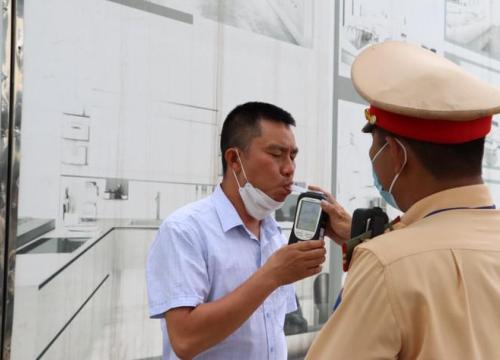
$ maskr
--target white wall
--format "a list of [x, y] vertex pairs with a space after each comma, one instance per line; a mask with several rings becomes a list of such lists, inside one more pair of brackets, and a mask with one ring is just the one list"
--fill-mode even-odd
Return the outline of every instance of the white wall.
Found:
[[493, 25], [498, 26], [500, 26], [500, 1], [498, 0], [490, 0], [491, 2], [491, 18]]
[[[258, 100], [272, 102], [290, 111], [297, 121], [296, 137], [301, 151], [298, 160], [297, 179], [329, 187], [331, 170], [331, 138], [320, 134], [331, 134], [332, 113], [333, 2], [314, 3], [315, 34], [312, 48], [299, 46], [203, 18], [195, 12], [193, 25], [101, 0], [54, 0], [42, 2], [26, 1], [25, 60], [20, 206], [19, 215], [53, 218], [61, 214], [61, 175], [91, 178], [123, 178], [146, 182], [142, 188], [151, 187], [148, 182], [178, 182], [196, 184], [216, 184], [220, 167], [218, 153], [220, 129], [225, 116], [234, 106], [245, 101]], [[90, 136], [88, 142], [61, 140], [62, 128], [69, 117], [63, 113], [84, 113], [89, 116]], [[88, 148], [87, 165], [68, 165], [61, 162], [62, 145], [69, 142]], [[139, 211], [146, 218], [150, 212], [146, 206], [129, 213], [127, 209], [138, 208], [122, 201], [123, 209], [116, 209], [116, 217], [137, 216]]]
[[[452, 58], [467, 71], [492, 84], [500, 87], [500, 59], [498, 55], [498, 48], [493, 44], [500, 44], [500, 32], [489, 32], [487, 36], [482, 34], [500, 17], [500, 0], [465, 1], [460, 4], [445, 0], [433, 1], [413, 1], [409, 0], [372, 2], [368, 0], [356, 2], [357, 7], [363, 5], [371, 11], [363, 17], [356, 13], [354, 17], [350, 15], [352, 1], [346, 1], [346, 12], [340, 14], [340, 20], [345, 19], [344, 25], [340, 25], [339, 76], [350, 78], [350, 63], [354, 55], [362, 51], [364, 47], [356, 48], [358, 44], [356, 36], [362, 30], [385, 36], [378, 40], [404, 40], [434, 49], [439, 53]], [[358, 131], [364, 118], [362, 112], [364, 105], [353, 103], [351, 99], [341, 99], [338, 104], [337, 163], [337, 186], [336, 193], [339, 201], [351, 211], [358, 207], [367, 207], [377, 194], [372, 184], [371, 168], [367, 154], [366, 134], [362, 134]], [[487, 140], [487, 151], [494, 152], [499, 160], [494, 166], [485, 163], [483, 175], [496, 199], [500, 200], [500, 136], [498, 131], [492, 131]], [[491, 40], [490, 46], [482, 48], [481, 44]], [[390, 216], [398, 214], [389, 207]], [[376, 41], [373, 39], [364, 46]], [[403, 31], [407, 37], [401, 36]], [[468, 43], [473, 39], [474, 44]]]

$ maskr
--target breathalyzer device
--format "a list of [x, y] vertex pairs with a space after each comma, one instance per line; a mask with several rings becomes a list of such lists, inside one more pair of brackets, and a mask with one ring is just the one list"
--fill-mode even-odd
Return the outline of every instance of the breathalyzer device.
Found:
[[303, 193], [298, 197], [293, 226], [290, 236], [289, 244], [292, 244], [301, 241], [317, 239], [323, 239], [327, 220], [327, 214], [323, 212], [320, 206], [321, 200], [326, 200], [326, 197], [321, 193], [308, 191]]

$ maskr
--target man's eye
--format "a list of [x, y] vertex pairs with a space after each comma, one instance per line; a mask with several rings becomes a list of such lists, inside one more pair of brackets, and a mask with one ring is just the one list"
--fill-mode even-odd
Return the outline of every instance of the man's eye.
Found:
[[278, 158], [282, 156], [282, 154], [280, 153], [270, 153], [272, 156]]

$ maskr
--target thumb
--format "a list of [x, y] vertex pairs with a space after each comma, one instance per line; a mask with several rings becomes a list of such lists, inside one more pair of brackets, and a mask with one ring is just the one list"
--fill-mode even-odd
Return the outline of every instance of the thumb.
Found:
[[322, 210], [329, 214], [335, 211], [334, 205], [331, 203], [325, 200], [322, 200], [320, 204]]

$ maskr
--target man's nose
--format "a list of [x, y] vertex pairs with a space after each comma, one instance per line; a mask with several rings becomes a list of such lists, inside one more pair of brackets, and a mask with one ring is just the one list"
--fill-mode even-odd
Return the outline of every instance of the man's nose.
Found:
[[282, 174], [287, 177], [292, 177], [294, 173], [295, 169], [295, 163], [293, 159], [289, 158], [287, 158], [287, 159], [283, 165], [282, 168]]

